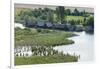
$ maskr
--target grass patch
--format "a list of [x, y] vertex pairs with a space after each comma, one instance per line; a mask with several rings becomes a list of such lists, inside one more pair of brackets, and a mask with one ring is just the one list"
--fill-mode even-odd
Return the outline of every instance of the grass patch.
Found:
[[24, 29], [18, 29], [16, 30], [15, 28], [15, 46], [19, 45], [19, 46], [23, 45], [22, 46], [26, 44], [26, 45], [37, 46], [56, 46], [70, 44], [74, 43], [74, 41], [67, 39], [65, 38], [71, 37], [76, 35], [73, 33], [61, 31], [49, 31], [48, 33], [46, 29], [46, 33], [42, 31], [43, 32], [37, 32], [36, 30]]
[[15, 65], [23, 65], [38, 64], [42, 64], [53, 63], [57, 63], [72, 62], [77, 62], [78, 58], [77, 56], [73, 56], [68, 54], [66, 55], [62, 53], [64, 52], [59, 52], [55, 50], [53, 50], [53, 48], [54, 46], [65, 45], [74, 43], [75, 42], [66, 38], [70, 37], [75, 36], [75, 34], [70, 32], [61, 31], [53, 30], [48, 30], [40, 29], [43, 31], [38, 30], [37, 32], [37, 29], [32, 29], [24, 28], [26, 29], [15, 28], [15, 47], [20, 46], [32, 46], [32, 49], [33, 55], [29, 57], [25, 57], [21, 56], [22, 57], [16, 56], [15, 57]]
[[83, 21], [84, 19], [84, 17], [82, 16], [66, 16], [66, 20], [70, 21], [71, 20], [75, 20], [75, 21], [79, 20]]
[[24, 65], [37, 64], [41, 64], [54, 63], [58, 63], [71, 62], [77, 62], [77, 57], [69, 55], [63, 55], [65, 56], [59, 55], [52, 55], [50, 56], [38, 56], [24, 57], [15, 57], [15, 65]]

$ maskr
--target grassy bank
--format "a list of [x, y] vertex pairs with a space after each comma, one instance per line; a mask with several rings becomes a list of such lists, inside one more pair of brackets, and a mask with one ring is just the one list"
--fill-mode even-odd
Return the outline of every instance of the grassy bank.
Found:
[[63, 55], [52, 55], [54, 56], [50, 55], [52, 56], [38, 56], [24, 57], [15, 57], [15, 65], [24, 65], [37, 64], [41, 64], [54, 63], [58, 63], [71, 62], [77, 62], [77, 57], [69, 55], [61, 56]]
[[44, 30], [40, 31], [35, 29], [32, 30], [28, 29], [16, 29], [15, 32], [15, 46], [19, 46], [17, 45], [21, 46], [25, 45], [38, 46], [56, 46], [70, 44], [74, 43], [75, 42], [66, 38], [74, 36], [76, 35], [73, 33], [61, 31], [56, 31], [48, 30]]
[[74, 43], [74, 41], [72, 40], [66, 39], [69, 37], [75, 36], [75, 34], [70, 32], [60, 31], [55, 30], [41, 29], [32, 29], [24, 28], [26, 29], [15, 28], [15, 47], [20, 46], [32, 46], [32, 52], [33, 52], [32, 56], [28, 57], [21, 57], [15, 56], [15, 65], [23, 65], [36, 64], [40, 64], [53, 63], [57, 63], [72, 62], [77, 62], [78, 58], [78, 57], [74, 55], [74, 56], [68, 54], [66, 55], [62, 53], [64, 52], [58, 52], [58, 51], [53, 49], [54, 46], [65, 45]]

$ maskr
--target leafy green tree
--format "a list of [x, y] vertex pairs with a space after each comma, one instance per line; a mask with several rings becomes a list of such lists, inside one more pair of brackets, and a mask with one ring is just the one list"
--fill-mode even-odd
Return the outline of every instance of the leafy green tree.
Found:
[[79, 16], [79, 10], [78, 12], [77, 8], [74, 9], [74, 14], [75, 16]]
[[62, 23], [64, 23], [65, 17], [65, 7], [63, 6], [59, 6], [56, 8], [56, 12], [58, 17], [58, 21]]
[[39, 15], [40, 11], [39, 13], [38, 9], [35, 8], [33, 12], [34, 17], [36, 17], [37, 18], [40, 14]]
[[65, 15], [70, 15], [71, 14], [71, 10], [70, 9], [66, 9], [65, 13], [67, 14]]
[[23, 20], [25, 21], [25, 25], [28, 25], [32, 23], [36, 23], [37, 21], [35, 17], [31, 16], [25, 15]]
[[51, 10], [48, 8], [44, 8], [44, 12], [49, 12]]
[[85, 22], [85, 25], [88, 26], [92, 26], [93, 29], [94, 27], [94, 16], [91, 16], [87, 18]]
[[39, 15], [38, 16], [42, 14], [42, 9], [40, 8], [38, 9], [38, 13]]
[[84, 9], [81, 13], [81, 14], [83, 17], [86, 13]]
[[90, 16], [87, 20], [86, 22], [88, 26], [89, 25], [92, 26], [94, 29], [94, 16]]
[[40, 17], [41, 20], [47, 20], [47, 14], [45, 13], [43, 13]]
[[50, 10], [48, 12], [48, 20], [49, 22], [53, 22], [54, 16], [53, 17], [54, 13]]

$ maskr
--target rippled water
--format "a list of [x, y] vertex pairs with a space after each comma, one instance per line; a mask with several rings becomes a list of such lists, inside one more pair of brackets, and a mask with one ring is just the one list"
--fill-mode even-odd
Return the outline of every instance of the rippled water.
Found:
[[85, 33], [86, 32], [74, 32], [80, 36], [77, 36], [69, 38], [70, 39], [74, 40], [76, 42], [74, 44], [66, 45], [54, 47], [54, 49], [59, 50], [57, 51], [62, 51], [66, 54], [67, 53], [73, 54], [80, 55], [80, 59], [78, 60], [79, 62], [82, 61], [93, 61], [94, 53], [94, 35]]

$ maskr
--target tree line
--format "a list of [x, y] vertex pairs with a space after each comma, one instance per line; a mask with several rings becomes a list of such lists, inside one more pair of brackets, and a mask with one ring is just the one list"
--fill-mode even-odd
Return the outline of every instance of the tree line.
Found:
[[[85, 19], [88, 17], [90, 17], [91, 18], [90, 16], [91, 13], [84, 11], [86, 10], [80, 11], [76, 8], [72, 11], [71, 9], [67, 9], [63, 6], [58, 6], [58, 8], [57, 6], [55, 10], [50, 8], [42, 8], [28, 9], [22, 9], [19, 14], [15, 14], [15, 22], [19, 22], [23, 21], [21, 22], [36, 23], [38, 21], [47, 21], [53, 23], [59, 23], [63, 24], [64, 23], [68, 23], [68, 22], [72, 24], [72, 25], [79, 24], [83, 21], [80, 20], [72, 20], [68, 21], [66, 18], [66, 16], [83, 16], [84, 18], [84, 22], [82, 23], [86, 23], [87, 21], [91, 21], [91, 19], [90, 20]], [[93, 19], [94, 18], [92, 15], [92, 19]], [[89, 24], [88, 22], [87, 24]]]

